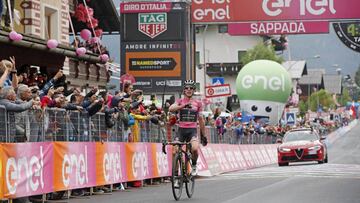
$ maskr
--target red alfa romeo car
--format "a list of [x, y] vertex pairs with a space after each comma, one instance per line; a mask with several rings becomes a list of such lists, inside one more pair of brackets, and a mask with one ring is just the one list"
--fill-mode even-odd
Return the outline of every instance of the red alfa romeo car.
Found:
[[299, 129], [288, 131], [280, 143], [282, 143], [278, 147], [278, 166], [287, 166], [291, 162], [316, 161], [320, 164], [328, 162], [327, 147], [323, 141], [325, 138], [319, 136], [317, 132], [309, 128], [305, 128], [303, 129]]

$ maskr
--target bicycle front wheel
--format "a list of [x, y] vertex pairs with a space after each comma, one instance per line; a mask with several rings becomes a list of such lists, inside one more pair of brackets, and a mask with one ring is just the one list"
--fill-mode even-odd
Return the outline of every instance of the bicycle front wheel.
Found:
[[191, 198], [194, 192], [195, 184], [195, 177], [191, 175], [191, 161], [187, 159], [185, 165], [187, 166], [186, 175], [186, 180], [185, 185], [186, 189], [186, 193], [189, 199], [190, 198]]
[[181, 196], [182, 192], [184, 175], [183, 172], [183, 166], [181, 154], [176, 154], [174, 157], [172, 165], [172, 190], [175, 200], [179, 200]]

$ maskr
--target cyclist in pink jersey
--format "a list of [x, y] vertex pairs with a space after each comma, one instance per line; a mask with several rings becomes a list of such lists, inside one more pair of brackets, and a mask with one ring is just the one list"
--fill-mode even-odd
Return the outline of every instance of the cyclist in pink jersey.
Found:
[[194, 177], [197, 173], [196, 162], [197, 164], [198, 155], [199, 141], [197, 137], [197, 124], [199, 121], [201, 142], [205, 147], [207, 143], [207, 138], [204, 136], [205, 132], [205, 125], [204, 120], [200, 113], [202, 110], [202, 105], [201, 101], [194, 99], [193, 95], [196, 89], [195, 81], [191, 80], [187, 80], [184, 82], [184, 86], [183, 93], [184, 97], [177, 100], [174, 104], [169, 107], [169, 112], [178, 112], [179, 118], [179, 125], [178, 134], [175, 139], [181, 142], [191, 142], [192, 152], [192, 174]]

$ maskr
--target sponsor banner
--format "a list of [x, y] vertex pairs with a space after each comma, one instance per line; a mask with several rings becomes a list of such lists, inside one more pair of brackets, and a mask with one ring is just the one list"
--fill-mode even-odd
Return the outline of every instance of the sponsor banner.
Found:
[[53, 191], [52, 179], [53, 177], [53, 158], [52, 160], [53, 151], [51, 143], [19, 143], [17, 144], [2, 144], [1, 146], [0, 179], [2, 181], [0, 188], [1, 193], [0, 198], [3, 194], [3, 198], [12, 198], [48, 193]]
[[258, 157], [256, 146], [257, 145], [248, 145], [249, 153], [251, 154], [252, 160], [254, 163], [254, 167], [258, 167], [262, 166], [262, 164], [260, 158], [261, 157]]
[[140, 77], [160, 77], [158, 76], [167, 77], [181, 77], [181, 52], [129, 52], [125, 54], [127, 63], [126, 64], [126, 73], [133, 75], [135, 78]]
[[[203, 149], [207, 147], [205, 147], [201, 146], [201, 148], [198, 153], [198, 155], [197, 168], [199, 172], [206, 172], [210, 173], [208, 169], [208, 166], [207, 161], [204, 156], [203, 153]], [[201, 174], [205, 174], [207, 173], [203, 173]]]
[[[162, 153], [162, 144], [158, 143], [106, 143], [84, 142], [80, 143], [66, 142], [45, 142], [41, 143], [0, 144], [0, 181], [0, 198], [14, 198], [79, 188], [83, 188], [116, 183], [160, 177], [171, 176], [172, 158], [172, 146], [167, 146], [167, 155]], [[268, 154], [273, 153], [276, 158], [276, 145], [241, 145], [219, 144], [210, 144], [206, 147], [201, 147], [197, 164], [200, 174], [211, 175], [215, 175], [226, 172], [252, 168], [256, 166], [273, 163], [278, 160], [269, 161], [265, 151], [266, 149]], [[258, 162], [256, 157], [262, 157]]]
[[153, 39], [154, 38], [167, 30], [167, 13], [139, 13], [138, 16], [138, 30], [142, 33]]
[[227, 159], [223, 150], [222, 150], [225, 145], [221, 144], [215, 144], [217, 145], [213, 145], [210, 147], [214, 149], [213, 150], [215, 154], [216, 159], [220, 166], [221, 172], [230, 171], [231, 171], [230, 165]]
[[182, 43], [165, 41], [163, 42], [148, 42], [144, 43], [138, 42], [129, 42], [123, 43], [123, 49], [130, 52], [133, 51], [177, 51], [181, 49], [182, 49], [183, 45]]
[[237, 147], [233, 149], [233, 152], [236, 160], [239, 166], [239, 169], [244, 170], [246, 170], [248, 167], [247, 163], [243, 154], [241, 151], [240, 145], [234, 145]]
[[[150, 13], [138, 13], [122, 14], [122, 31], [121, 36], [122, 42], [160, 42], [183, 41], [186, 36], [186, 27], [182, 27], [187, 20], [184, 12], [167, 12], [158, 13], [152, 12]], [[183, 29], [179, 29], [180, 25]]]
[[120, 13], [138, 13], [157, 12], [167, 12], [171, 11], [172, 7], [172, 3], [170, 2], [128, 2], [126, 3], [121, 3], [120, 6]]
[[360, 13], [356, 8], [360, 8], [360, 1], [356, 0], [324, 0], [320, 1], [308, 0], [299, 0], [295, 1], [287, 0], [237, 0], [239, 1], [221, 0], [206, 1], [204, 0], [194, 0], [192, 3], [192, 19], [194, 23], [221, 22], [257, 21], [263, 21], [312, 20], [349, 19], [360, 19]]
[[266, 149], [265, 145], [260, 145], [259, 148], [261, 149], [259, 149], [261, 152], [264, 158], [265, 164], [266, 165], [272, 164], [272, 160], [269, 155], [267, 151], [267, 147]]
[[104, 143], [95, 143], [96, 149], [96, 185], [104, 185], [117, 183], [126, 181], [126, 177], [125, 156], [125, 148], [123, 143], [106, 142]]
[[255, 166], [255, 162], [253, 158], [252, 153], [250, 153], [251, 150], [249, 146], [251, 145], [239, 145], [239, 147], [247, 164], [248, 169], [254, 168]]
[[95, 143], [91, 142], [80, 142], [78, 143], [60, 142], [53, 143], [54, 149], [54, 183], [54, 190], [58, 191], [79, 188], [91, 187], [96, 185], [96, 175], [95, 154]]
[[290, 34], [312, 34], [325, 33], [329, 33], [329, 22], [325, 21], [309, 21], [305, 22], [301, 21], [289, 21], [285, 22], [260, 22], [232, 23], [228, 24], [228, 31], [229, 35], [269, 35]]
[[235, 151], [239, 150], [238, 146], [236, 145], [223, 145], [222, 148], [225, 156], [227, 160], [227, 162], [229, 166], [228, 170], [225, 172], [239, 170], [240, 168], [240, 164], [236, 158], [236, 156]]
[[216, 175], [222, 173], [222, 171], [215, 152], [216, 152], [213, 146], [216, 146], [216, 144], [208, 144], [207, 147], [205, 147], [201, 148], [202, 155], [203, 155], [206, 161], [208, 169], [212, 175]]
[[125, 147], [126, 161], [125, 159], [127, 177], [128, 181], [140, 180], [147, 179], [153, 177], [153, 169], [155, 166], [153, 162], [152, 161], [151, 155], [152, 155], [151, 151], [152, 149], [150, 145], [145, 143], [125, 143]]
[[277, 163], [278, 159], [277, 146], [279, 145], [275, 144], [272, 144], [274, 145], [263, 145], [266, 147], [267, 151], [268, 154], [272, 163]]
[[150, 160], [153, 164], [153, 173], [152, 177], [162, 177], [171, 176], [172, 170], [172, 146], [166, 146], [166, 150], [167, 154], [162, 153], [162, 144], [156, 143], [149, 143], [151, 144], [147, 144], [150, 148], [151, 158]]
[[208, 86], [204, 87], [206, 88], [205, 92], [205, 96], [208, 98], [221, 97], [226, 97], [231, 96], [231, 92], [230, 85], [228, 84], [223, 84], [225, 85]]

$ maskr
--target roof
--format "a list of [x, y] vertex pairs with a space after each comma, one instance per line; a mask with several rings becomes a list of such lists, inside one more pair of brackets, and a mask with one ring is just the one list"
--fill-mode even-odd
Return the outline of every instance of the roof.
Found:
[[306, 61], [284, 61], [286, 62], [282, 63], [283, 67], [287, 70], [293, 79], [300, 79], [302, 76], [307, 74], [307, 68]]
[[324, 73], [325, 75], [325, 69], [308, 69], [307, 72], [308, 74], [300, 78], [299, 83], [301, 85], [310, 85], [314, 84], [314, 85], [318, 84], [322, 84], [323, 78]]
[[[106, 33], [110, 34], [114, 32], [116, 32], [113, 34], [118, 34], [120, 31], [120, 18], [115, 6], [112, 0], [95, 0], [87, 2], [87, 6], [93, 8], [94, 12], [94, 18], [95, 18], [99, 21], [99, 25], [98, 27], [102, 29], [104, 33]], [[72, 16], [72, 21], [74, 25], [75, 32], [78, 33], [83, 29], [86, 28], [86, 24], [78, 21], [73, 17]]]
[[341, 94], [342, 86], [342, 80], [341, 75], [324, 75], [324, 81], [325, 91], [326, 89], [329, 93], [336, 94]]

